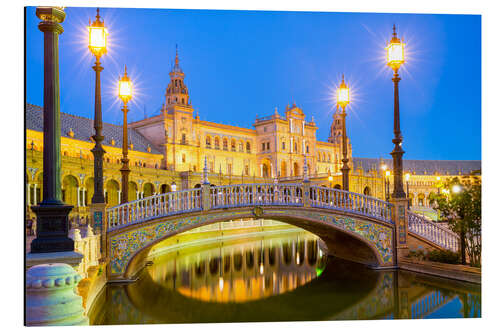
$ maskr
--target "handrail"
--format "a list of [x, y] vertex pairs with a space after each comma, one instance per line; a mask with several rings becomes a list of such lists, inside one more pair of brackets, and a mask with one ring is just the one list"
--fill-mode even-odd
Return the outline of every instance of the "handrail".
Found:
[[202, 210], [201, 195], [201, 188], [172, 192], [151, 196], [106, 209], [108, 230], [111, 231], [127, 225], [139, 223], [154, 218], [179, 214]]
[[219, 186], [211, 188], [210, 197], [211, 209], [223, 208], [248, 206], [259, 205], [278, 205], [299, 206], [303, 206], [302, 184], [283, 184], [265, 183], [263, 184], [238, 184]]
[[408, 230], [422, 237], [427, 240], [440, 246], [445, 249], [457, 252], [459, 248], [459, 236], [453, 232], [433, 222], [429, 221], [421, 216], [413, 212], [408, 211]]
[[[128, 225], [140, 223], [156, 218], [204, 210], [254, 206], [280, 206], [301, 207], [305, 206], [305, 199], [313, 207], [353, 213], [378, 219], [393, 224], [391, 217], [392, 204], [373, 197], [346, 191], [313, 185], [307, 185], [309, 189], [309, 197], [306, 196], [306, 183], [257, 183], [255, 184], [236, 184], [210, 187], [207, 193], [208, 197], [204, 199], [202, 189], [198, 188], [155, 195], [106, 209], [108, 227], [108, 231], [112, 231]], [[203, 208], [203, 202], [209, 206]]]
[[319, 186], [311, 186], [311, 206], [321, 208], [326, 208], [344, 211], [348, 211], [363, 215], [380, 219], [386, 222], [392, 223], [392, 209], [393, 205], [385, 201], [365, 195], [347, 191]]

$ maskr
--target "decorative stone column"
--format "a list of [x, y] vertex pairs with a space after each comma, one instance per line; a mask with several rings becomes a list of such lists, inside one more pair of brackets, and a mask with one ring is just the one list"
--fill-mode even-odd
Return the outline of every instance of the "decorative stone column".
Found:
[[203, 172], [203, 179], [201, 188], [202, 204], [202, 209], [205, 211], [209, 210], [211, 205], [210, 198], [210, 184], [208, 178], [207, 158], [205, 156]]
[[310, 193], [310, 185], [311, 187], [310, 181], [308, 175], [307, 159], [305, 155], [304, 156], [304, 165], [303, 170], [304, 168], [303, 183], [303, 188], [302, 186], [303, 191], [302, 194], [304, 207], [309, 207], [311, 206]]
[[408, 198], [391, 198], [390, 203], [394, 205], [392, 209], [392, 220], [394, 221], [396, 230], [396, 255], [397, 259], [402, 258], [407, 256], [409, 251], [408, 244]]
[[84, 309], [82, 303], [82, 297], [75, 293], [76, 287], [81, 278], [79, 274], [69, 265], [60, 263], [53, 264], [44, 264], [31, 267], [26, 274], [26, 326], [89, 325], [88, 319], [84, 314]]

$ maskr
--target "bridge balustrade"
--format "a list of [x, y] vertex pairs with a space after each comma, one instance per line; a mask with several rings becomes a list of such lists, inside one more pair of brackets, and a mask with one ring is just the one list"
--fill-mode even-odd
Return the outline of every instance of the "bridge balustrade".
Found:
[[183, 191], [172, 192], [148, 197], [106, 209], [107, 214], [108, 230], [113, 230], [126, 225], [133, 224], [159, 217], [198, 211], [202, 210], [201, 197], [201, 189], [197, 188]]
[[457, 252], [459, 249], [459, 239], [458, 235], [447, 229], [434, 223], [415, 213], [408, 211], [408, 230], [446, 249]]
[[236, 184], [232, 185], [220, 186], [211, 188], [210, 199], [211, 197], [211, 208], [215, 209], [222, 208], [239, 207], [261, 205], [278, 205], [303, 206], [302, 184], [296, 184]]
[[[221, 186], [210, 186], [206, 202], [202, 197], [203, 189], [201, 188], [172, 192], [148, 197], [113, 207], [107, 209], [108, 230], [111, 231], [127, 225], [134, 224], [161, 217], [204, 210], [253, 206], [281, 206], [304, 207], [306, 198], [312, 207], [328, 209], [359, 214], [392, 223], [391, 216], [392, 204], [381, 200], [360, 194], [317, 186], [310, 186], [303, 184], [265, 183], [261, 184], [237, 184]], [[210, 207], [203, 207], [204, 202]], [[307, 189], [309, 189], [309, 195], [307, 196]]]
[[380, 200], [376, 198], [356, 193], [341, 190], [332, 188], [328, 188], [321, 186], [311, 186], [311, 192], [310, 196], [311, 200], [311, 206], [321, 208], [333, 209], [348, 212], [352, 212], [370, 217], [375, 217], [386, 222], [392, 223], [392, 204], [385, 201]]

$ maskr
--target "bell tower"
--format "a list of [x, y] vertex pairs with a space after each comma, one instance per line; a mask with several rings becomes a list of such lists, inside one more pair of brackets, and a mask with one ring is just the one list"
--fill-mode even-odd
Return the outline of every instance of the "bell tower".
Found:
[[166, 90], [165, 99], [166, 97], [165, 104], [166, 108], [168, 108], [175, 105], [190, 106], [188, 89], [184, 82], [184, 74], [179, 64], [179, 59], [177, 47], [176, 48], [176, 52], [175, 63], [170, 73], [170, 82]]
[[340, 143], [342, 139], [342, 121], [343, 121], [337, 105], [337, 109], [333, 116], [333, 121], [330, 128], [330, 134], [328, 140], [329, 143]]

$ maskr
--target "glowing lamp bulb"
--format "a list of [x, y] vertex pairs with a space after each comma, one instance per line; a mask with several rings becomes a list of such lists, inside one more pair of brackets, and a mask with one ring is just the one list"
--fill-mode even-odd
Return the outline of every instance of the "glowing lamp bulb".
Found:
[[332, 182], [333, 180], [333, 176], [329, 176], [328, 179], [328, 181]]
[[259, 269], [261, 276], [264, 272], [264, 267], [263, 263], [261, 263]]
[[224, 281], [222, 277], [219, 277], [219, 290], [222, 292], [224, 285]]
[[296, 256], [296, 264], [299, 265], [300, 263], [299, 253], [297, 253]]
[[408, 172], [405, 176], [406, 181], [408, 182], [410, 178], [410, 174]]
[[345, 107], [350, 101], [349, 87], [345, 84], [344, 80], [344, 76], [342, 76], [342, 81], [338, 89], [337, 90], [337, 102], [340, 106]]
[[388, 169], [385, 173], [386, 177], [389, 177], [390, 176], [390, 172]]
[[127, 75], [126, 66], [125, 67], [125, 72], [123, 76], [119, 81], [118, 92], [119, 97], [121, 98], [124, 103], [128, 102], [132, 97], [132, 83], [130, 79]]
[[97, 57], [99, 57], [107, 52], [106, 48], [107, 44], [107, 40], [108, 32], [104, 25], [104, 22], [100, 20], [99, 11], [98, 9], [97, 12], [96, 19], [91, 25], [89, 21], [88, 29], [89, 35], [89, 48], [92, 53]]
[[405, 44], [401, 42], [401, 41], [397, 36], [395, 26], [393, 28], [393, 36], [389, 44], [386, 48], [387, 54], [387, 65], [394, 70], [398, 70], [401, 65], [405, 63], [404, 54], [404, 50]]
[[171, 189], [174, 193], [176, 191], [176, 187], [177, 187], [175, 183], [172, 183], [171, 185]]
[[453, 193], [457, 193], [461, 192], [461, 186], [459, 185], [453, 185], [452, 190]]

